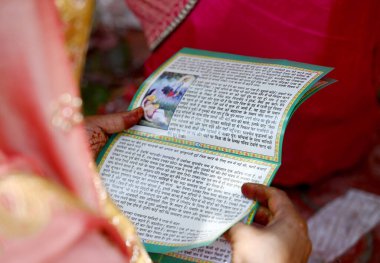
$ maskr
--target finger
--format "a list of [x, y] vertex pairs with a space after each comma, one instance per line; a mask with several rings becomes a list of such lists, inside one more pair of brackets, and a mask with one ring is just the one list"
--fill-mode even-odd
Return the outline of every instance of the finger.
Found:
[[296, 214], [297, 214], [292, 202], [291, 201], [285, 192], [276, 188], [270, 187], [267, 191], [269, 197], [268, 202], [268, 209], [272, 212], [274, 220], [278, 218], [288, 217], [292, 217]]
[[247, 183], [243, 184], [241, 189], [244, 196], [248, 198], [259, 202], [260, 204], [261, 205], [267, 207], [267, 203], [268, 199], [267, 195], [265, 191], [265, 186], [263, 185], [250, 183]]
[[89, 117], [85, 120], [89, 123], [92, 123], [97, 126], [101, 128], [105, 133], [110, 134], [120, 132], [131, 127], [139, 122], [143, 115], [143, 110], [141, 107], [128, 112], [127, 112], [95, 116]]
[[248, 198], [256, 200], [261, 204], [268, 207], [269, 210], [273, 215], [275, 217], [281, 214], [286, 211], [294, 211], [294, 208], [290, 200], [284, 192], [280, 190], [275, 188], [257, 184], [247, 183], [242, 186], [242, 191], [244, 195]]
[[272, 214], [267, 207], [259, 206], [254, 217], [254, 222], [261, 225], [265, 226], [273, 219], [273, 215]]
[[124, 122], [124, 129], [128, 129], [137, 124], [141, 119], [144, 115], [144, 111], [142, 107], [139, 107], [129, 112], [125, 112], [123, 116]]

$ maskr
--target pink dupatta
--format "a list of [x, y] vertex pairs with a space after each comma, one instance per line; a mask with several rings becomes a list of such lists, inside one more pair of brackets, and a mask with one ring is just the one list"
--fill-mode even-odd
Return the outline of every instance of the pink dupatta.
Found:
[[2, 0], [0, 4], [0, 95], [0, 234], [0, 262], [130, 262], [133, 253], [130, 246], [126, 245], [117, 231], [102, 214], [100, 203], [101, 196], [98, 192], [96, 173], [91, 155], [89, 152], [84, 131], [79, 124], [81, 120], [79, 93], [64, 45], [61, 22], [52, 0]]

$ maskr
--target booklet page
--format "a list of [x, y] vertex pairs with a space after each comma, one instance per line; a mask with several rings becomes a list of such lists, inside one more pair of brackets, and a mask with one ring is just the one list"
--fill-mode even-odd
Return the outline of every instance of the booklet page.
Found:
[[253, 202], [245, 198], [241, 192], [241, 185], [246, 182], [269, 184], [280, 163], [280, 154], [282, 135], [288, 119], [299, 102], [313, 84], [330, 70], [326, 68], [282, 61], [263, 60], [191, 50], [186, 49], [174, 56], [144, 82], [135, 97], [130, 108], [144, 107], [144, 118], [130, 130], [116, 135], [100, 157], [99, 169], [104, 183], [111, 197], [120, 208], [134, 223], [149, 252], [166, 253], [208, 245], [222, 235], [227, 229], [250, 213], [254, 207]]
[[275, 164], [267, 164], [253, 160], [244, 160], [240, 158], [230, 158], [213, 154], [202, 150], [184, 148], [149, 141], [124, 133], [115, 138], [100, 164], [100, 173], [105, 186], [111, 197], [128, 217], [135, 223], [140, 236], [146, 243], [158, 242], [162, 245], [189, 245], [213, 241], [231, 226], [249, 213], [253, 207], [252, 201], [245, 198], [241, 193], [241, 185], [246, 182], [267, 183], [276, 168]]
[[262, 158], [268, 156], [277, 162], [282, 126], [288, 113], [296, 98], [308, 87], [311, 82], [321, 75], [321, 71], [267, 63], [244, 62], [236, 60], [205, 57], [179, 53], [145, 83], [132, 107], [142, 106], [146, 113], [142, 122], [133, 129], [138, 131], [188, 140], [200, 143], [206, 148], [221, 147], [234, 153], [243, 154], [247, 152], [251, 155]]

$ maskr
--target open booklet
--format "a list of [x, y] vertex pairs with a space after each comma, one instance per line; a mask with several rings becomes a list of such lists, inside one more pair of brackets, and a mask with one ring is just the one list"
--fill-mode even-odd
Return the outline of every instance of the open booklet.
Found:
[[[140, 236], [149, 252], [170, 254], [153, 256], [155, 260], [177, 262], [183, 260], [201, 262], [226, 262], [230, 254], [226, 241], [218, 238], [235, 223], [241, 220], [251, 222], [256, 205], [241, 194], [241, 185], [246, 182], [252, 182], [269, 185], [281, 163], [281, 147], [288, 120], [299, 105], [314, 93], [335, 80], [323, 78], [332, 68], [323, 67], [281, 60], [262, 59], [186, 48], [177, 53], [152, 74], [142, 85], [134, 97], [130, 109], [142, 106], [144, 110], [144, 119], [130, 130], [112, 136], [98, 158], [98, 166], [103, 182], [111, 197], [120, 208], [134, 223]], [[206, 248], [190, 249], [208, 245]]]

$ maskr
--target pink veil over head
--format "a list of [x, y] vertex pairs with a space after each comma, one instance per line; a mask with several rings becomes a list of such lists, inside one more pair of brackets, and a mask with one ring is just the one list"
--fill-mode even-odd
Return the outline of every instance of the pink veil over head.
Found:
[[130, 254], [117, 232], [100, 213], [99, 198], [94, 181], [95, 170], [91, 165], [93, 161], [89, 152], [84, 131], [79, 124], [81, 120], [79, 92], [75, 82], [63, 41], [62, 26], [53, 0], [2, 0], [0, 4], [0, 128], [0, 209], [0, 262], [127, 262]]

